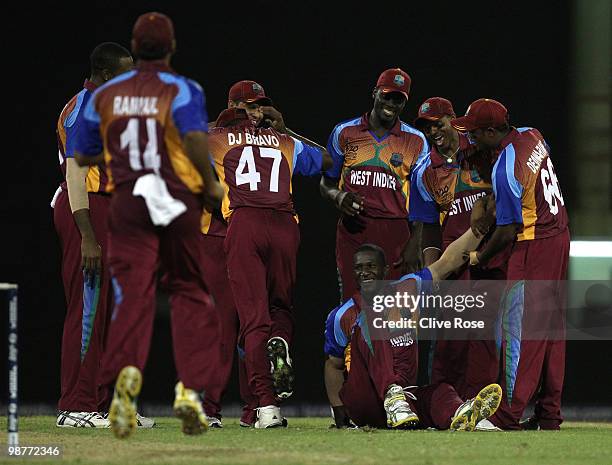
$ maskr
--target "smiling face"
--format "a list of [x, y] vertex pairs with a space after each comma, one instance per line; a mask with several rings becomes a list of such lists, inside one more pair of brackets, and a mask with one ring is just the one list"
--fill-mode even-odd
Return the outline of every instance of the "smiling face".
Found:
[[380, 89], [375, 89], [373, 93], [374, 103], [373, 109], [377, 117], [381, 122], [389, 124], [394, 123], [403, 110], [406, 104], [406, 97], [400, 92], [384, 92]]
[[423, 125], [423, 131], [429, 142], [438, 148], [438, 150], [444, 152], [450, 148], [452, 142], [456, 136], [456, 131], [450, 124], [451, 116], [446, 115], [439, 119], [434, 121], [426, 121]]
[[359, 288], [363, 294], [368, 295], [375, 293], [380, 285], [380, 281], [385, 279], [388, 269], [384, 261], [384, 256], [373, 250], [363, 250], [358, 252], [354, 255], [353, 266], [354, 275]]
[[238, 108], [246, 110], [247, 115], [252, 122], [258, 125], [263, 118], [263, 113], [260, 106], [257, 102], [233, 101], [230, 100], [228, 103], [228, 108]]

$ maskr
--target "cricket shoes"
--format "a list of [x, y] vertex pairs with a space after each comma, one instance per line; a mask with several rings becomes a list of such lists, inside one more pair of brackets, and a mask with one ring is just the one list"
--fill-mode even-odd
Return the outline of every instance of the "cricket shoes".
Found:
[[114, 434], [118, 438], [127, 438], [133, 433], [137, 426], [137, 412], [136, 401], [142, 386], [142, 376], [139, 369], [133, 366], [126, 366], [120, 372], [116, 382], [113, 398], [109, 411], [110, 426]]
[[487, 431], [489, 424], [493, 424], [487, 419], [496, 412], [500, 404], [502, 396], [502, 388], [497, 384], [490, 384], [485, 387], [473, 398], [466, 401], [458, 407], [451, 421], [450, 429], [454, 431], [472, 431], [477, 428], [477, 425], [483, 424], [481, 431]]
[[110, 421], [101, 414], [97, 412], [82, 412], [60, 411], [57, 417], [56, 426], [59, 427], [104, 428], [110, 428]]
[[292, 365], [292, 361], [289, 355], [289, 348], [287, 343], [282, 337], [273, 337], [268, 340], [267, 347], [268, 355], [271, 366], [271, 373], [276, 396], [280, 399], [285, 399], [289, 397], [293, 394], [293, 384], [294, 378]]
[[213, 416], [210, 416], [206, 415], [206, 418], [209, 428], [223, 428], [223, 426], [221, 418]]
[[183, 383], [179, 381], [175, 387], [175, 399], [173, 407], [175, 415], [182, 420], [182, 433], [189, 435], [194, 435], [204, 433], [208, 428], [208, 422], [202, 406], [200, 395], [196, 391], [184, 387]]
[[387, 417], [387, 426], [390, 428], [397, 428], [408, 429], [415, 428], [419, 422], [418, 416], [412, 411], [409, 404], [406, 399], [407, 395], [414, 399], [416, 399], [413, 394], [409, 392], [405, 392], [401, 386], [394, 384], [388, 387], [384, 402], [384, 407]]
[[257, 429], [262, 429], [280, 427], [287, 426], [287, 422], [282, 416], [280, 412], [280, 408], [278, 406], [271, 405], [267, 406], [256, 408], [257, 414], [257, 419], [255, 422], [254, 427]]
[[[146, 417], [137, 412], [136, 415], [137, 427], [139, 428], [143, 428], [145, 429], [154, 427], [156, 424], [155, 420], [151, 418]], [[110, 413], [106, 412], [101, 414], [104, 418], [108, 419], [109, 414]]]

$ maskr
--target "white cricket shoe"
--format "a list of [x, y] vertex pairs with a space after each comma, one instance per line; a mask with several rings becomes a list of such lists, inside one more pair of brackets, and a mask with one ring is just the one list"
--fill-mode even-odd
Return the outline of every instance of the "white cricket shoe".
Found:
[[503, 431], [502, 429], [496, 426], [489, 420], [485, 418], [480, 421], [476, 424], [475, 431], [483, 431], [487, 432], [494, 431]]
[[473, 431], [479, 423], [493, 415], [501, 403], [502, 393], [501, 387], [497, 384], [490, 384], [480, 390], [478, 394], [473, 398], [466, 401], [458, 407], [451, 422], [450, 429], [454, 431]]
[[406, 399], [406, 394], [414, 398], [414, 396], [411, 392], [406, 393], [402, 387], [398, 385], [392, 384], [388, 389], [385, 397], [384, 404], [385, 411], [387, 415], [387, 426], [390, 428], [413, 428], [417, 426], [419, 421], [418, 417], [411, 409], [409, 404]]
[[151, 418], [146, 417], [137, 412], [136, 414], [137, 426], [139, 428], [153, 428], [156, 424], [155, 420]]
[[60, 411], [57, 417], [56, 426], [59, 427], [94, 428], [110, 428], [110, 421], [98, 412], [82, 412]]
[[206, 419], [210, 428], [223, 428], [222, 420], [220, 418], [206, 415]]
[[270, 405], [266, 406], [257, 408], [257, 419], [254, 426], [257, 429], [274, 428], [283, 426], [283, 418], [281, 415], [279, 406]]

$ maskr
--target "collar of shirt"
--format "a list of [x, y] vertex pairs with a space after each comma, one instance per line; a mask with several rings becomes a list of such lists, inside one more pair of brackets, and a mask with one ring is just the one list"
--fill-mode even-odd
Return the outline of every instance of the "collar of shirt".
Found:
[[151, 60], [153, 61], [145, 60], [139, 60], [136, 65], [136, 68], [140, 71], [154, 71], [174, 73], [173, 69], [167, 64], [162, 60]]
[[515, 127], [511, 127], [511, 130], [502, 140], [499, 147], [501, 148], [500, 153], [504, 148], [515, 140], [520, 134]]
[[88, 91], [93, 92], [98, 86], [88, 79], [85, 79], [84, 84], [83, 82], [83, 87], [88, 90]]
[[431, 145], [431, 150], [430, 154], [431, 164], [432, 168], [437, 168], [444, 165], [456, 167], [461, 164], [466, 155], [463, 153], [471, 147], [469, 141], [465, 135], [459, 132], [459, 146], [456, 163], [448, 163], [447, 158], [441, 155], [438, 150], [436, 146]]
[[[359, 126], [360, 130], [365, 131], [370, 130], [369, 121], [368, 117], [370, 112], [366, 112], [361, 118]], [[393, 127], [387, 132], [396, 136], [401, 136], [401, 122], [399, 118], [397, 118], [395, 123]]]

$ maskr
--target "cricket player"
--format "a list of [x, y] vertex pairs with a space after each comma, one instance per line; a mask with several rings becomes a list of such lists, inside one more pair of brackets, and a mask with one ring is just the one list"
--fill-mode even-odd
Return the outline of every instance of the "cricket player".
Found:
[[[106, 42], [97, 46], [90, 55], [91, 75], [84, 83], [83, 89], [68, 102], [62, 111], [57, 124], [57, 135], [60, 164], [65, 180], [58, 189], [52, 203], [55, 227], [59, 237], [62, 250], [62, 277], [67, 305], [61, 349], [61, 395], [58, 405], [59, 412], [56, 423], [57, 427], [108, 427], [109, 423], [102, 413], [107, 407], [110, 393], [98, 391], [97, 376], [113, 301], [108, 264], [106, 260], [107, 240], [107, 220], [110, 197], [107, 191], [108, 180], [104, 169], [95, 165], [85, 169], [78, 166], [74, 158], [76, 135], [81, 125], [83, 110], [95, 89], [114, 77], [133, 68], [133, 60], [128, 50], [116, 43]], [[144, 425], [152, 425], [152, 421], [141, 416]]]
[[272, 365], [272, 375], [269, 354], [276, 353], [274, 360], [288, 360], [293, 330], [292, 294], [295, 281], [297, 248], [299, 244], [299, 231], [294, 211], [291, 190], [291, 179], [294, 173], [311, 176], [318, 175], [330, 162], [327, 153], [272, 128], [257, 127], [242, 109], [233, 108], [224, 111], [217, 120], [217, 127], [211, 130], [209, 141], [210, 149], [219, 177], [223, 182], [226, 194], [222, 204], [223, 214], [229, 225], [225, 242], [229, 279], [240, 321], [239, 339], [244, 349], [244, 358], [250, 390], [257, 396], [257, 417], [254, 428], [270, 428], [284, 425], [279, 406], [283, 385], [289, 385], [292, 373], [287, 364]]
[[[337, 427], [349, 426], [349, 419], [359, 426], [399, 428], [427, 427], [472, 431], [480, 422], [494, 413], [501, 399], [501, 387], [496, 384], [491, 384], [479, 390], [475, 397], [464, 402], [453, 387], [445, 382], [422, 387], [410, 386], [416, 381], [417, 345], [413, 330], [392, 337], [388, 340], [375, 340], [371, 339], [365, 314], [365, 308], [370, 305], [374, 296], [383, 291], [380, 281], [384, 279], [389, 269], [382, 248], [371, 244], [360, 246], [354, 257], [354, 273], [360, 292], [343, 304], [330, 312], [327, 319], [325, 333], [325, 351], [328, 357], [325, 366], [325, 384]], [[465, 252], [479, 244], [480, 240], [469, 229], [463, 236], [450, 245], [440, 259], [421, 271], [404, 276], [392, 286], [417, 294], [432, 292], [432, 282], [439, 280], [463, 265]], [[345, 369], [348, 373], [345, 380]]]
[[[221, 406], [221, 398], [228, 385], [233, 365], [234, 355], [238, 342], [237, 338], [239, 325], [238, 315], [227, 273], [227, 262], [223, 245], [227, 232], [227, 225], [219, 209], [212, 212], [205, 210], [202, 217], [203, 265], [207, 283], [215, 302], [221, 325], [219, 329], [221, 336], [217, 361], [213, 362], [217, 367], [216, 376], [209, 384], [204, 403], [204, 407], [210, 427], [222, 427]], [[264, 88], [258, 83], [254, 81], [243, 80], [231, 85], [228, 95], [228, 108], [239, 108], [245, 110], [249, 118], [257, 125], [261, 123], [264, 117], [261, 107], [272, 105], [272, 100], [266, 96]], [[250, 427], [254, 425], [258, 400], [249, 388], [243, 357], [239, 357], [238, 364], [240, 391], [241, 397], [245, 403], [240, 421], [241, 426]], [[217, 122], [209, 124], [209, 128], [216, 126]], [[239, 350], [239, 355], [244, 354], [244, 350]]]
[[[357, 288], [352, 276], [352, 260], [355, 252], [362, 243], [372, 243], [382, 247], [390, 263], [398, 262], [410, 235], [408, 220], [409, 176], [418, 159], [425, 157], [428, 152], [428, 145], [424, 134], [398, 119], [407, 102], [411, 81], [409, 75], [398, 67], [382, 72], [372, 93], [373, 108], [362, 116], [338, 124], [330, 135], [327, 148], [333, 160], [332, 168], [324, 172], [321, 182], [322, 195], [332, 201], [341, 212], [336, 235], [336, 259], [343, 300], [351, 297]], [[390, 279], [400, 277], [399, 267], [390, 271]]]
[[217, 318], [201, 271], [201, 212], [203, 203], [212, 206], [222, 198], [223, 190], [216, 180], [208, 157], [207, 118], [203, 91], [198, 84], [175, 73], [168, 65], [176, 46], [172, 21], [165, 15], [152, 12], [138, 17], [132, 32], [132, 51], [137, 60], [136, 69], [117, 77], [95, 91], [85, 109], [84, 120], [77, 140], [76, 159], [80, 165], [96, 164], [105, 159], [112, 192], [109, 223], [109, 261], [115, 294], [115, 303], [107, 346], [102, 362], [100, 381], [102, 385], [116, 384], [109, 417], [115, 435], [120, 438], [130, 436], [136, 425], [136, 400], [142, 385], [142, 373], [147, 359], [154, 320], [157, 264], [167, 273], [164, 280], [170, 295], [174, 356], [178, 374], [174, 411], [182, 421], [182, 431], [187, 434], [197, 434], [208, 428], [201, 401], [208, 380], [214, 375], [208, 362], [210, 347], [218, 343], [216, 334], [203, 338], [210, 318]]
[[[431, 147], [429, 156], [423, 159], [412, 173], [409, 219], [414, 226], [412, 240], [418, 240], [419, 233], [425, 236], [422, 245], [425, 266], [434, 262], [442, 251], [469, 229], [472, 210], [477, 201], [492, 193], [491, 183], [480, 176], [476, 166], [482, 163], [476, 148], [465, 136], [450, 125], [451, 119], [456, 117], [452, 104], [449, 100], [439, 97], [433, 97], [424, 101], [419, 108], [415, 126], [425, 134]], [[431, 369], [431, 383], [445, 382], [452, 384], [464, 399], [473, 397], [481, 387], [497, 380], [498, 372], [498, 357], [494, 335], [488, 340], [445, 340], [441, 330], [440, 337], [436, 340]], [[449, 277], [461, 280], [483, 280], [505, 279], [505, 265], [507, 257], [500, 253], [486, 268], [465, 266]]]
[[[508, 261], [507, 276], [509, 284], [504, 301], [502, 345], [502, 384], [504, 395], [500, 408], [490, 420], [491, 426], [507, 430], [520, 429], [519, 422], [526, 406], [535, 394], [542, 378], [542, 388], [536, 404], [536, 420], [541, 429], [559, 429], [562, 419], [560, 408], [565, 365], [564, 314], [564, 299], [560, 284], [543, 285], [541, 280], [555, 283], [566, 279], [570, 240], [567, 215], [561, 190], [550, 155], [550, 149], [539, 130], [532, 128], [517, 128], [510, 126], [507, 109], [501, 103], [491, 99], [478, 99], [469, 106], [465, 116], [451, 120], [451, 125], [460, 131], [466, 132], [479, 148], [499, 150], [499, 154], [492, 168], [492, 180], [496, 206], [496, 228], [489, 242], [479, 251], [473, 250], [470, 254], [470, 265], [486, 265], [499, 253], [511, 244], [512, 250]], [[539, 338], [532, 337], [536, 330], [547, 330], [547, 334]]]

